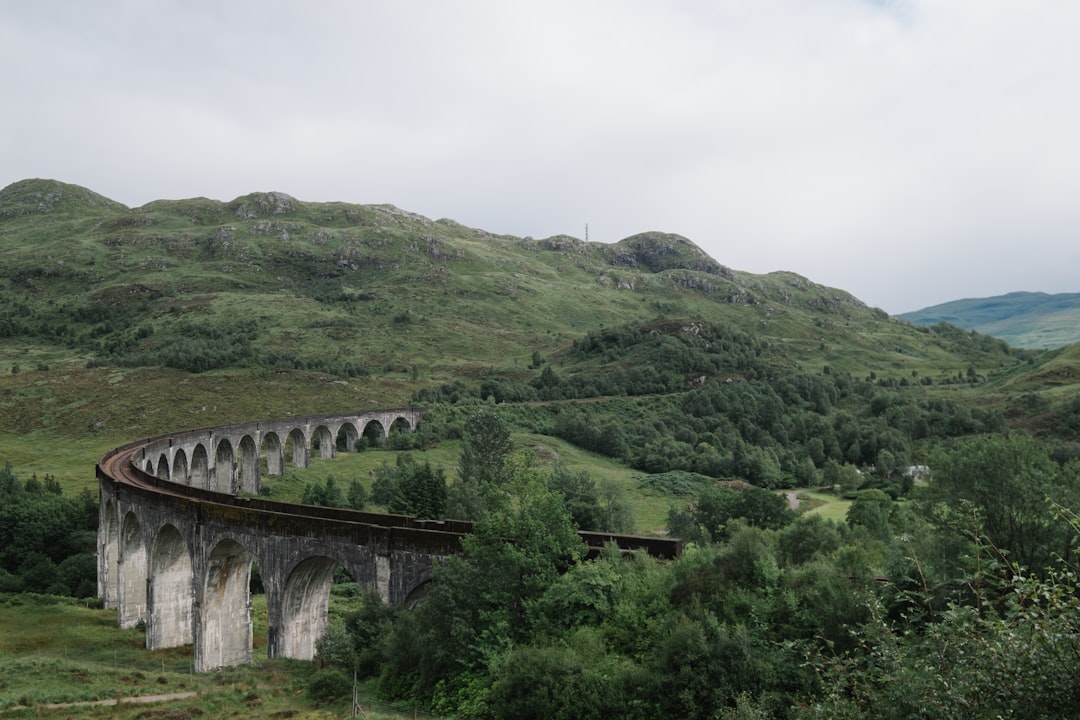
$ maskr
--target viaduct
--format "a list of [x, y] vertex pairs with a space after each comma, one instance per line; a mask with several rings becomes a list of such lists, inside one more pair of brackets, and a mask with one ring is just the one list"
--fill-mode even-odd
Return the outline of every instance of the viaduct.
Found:
[[[287, 464], [307, 468], [313, 452], [330, 459], [342, 448], [349, 451], [362, 436], [384, 442], [391, 431], [415, 431], [425, 412], [421, 407], [271, 420], [179, 432], [140, 440], [110, 451], [97, 466], [100, 494], [98, 541], [98, 592], [107, 608], [115, 608], [120, 628], [145, 623], [148, 650], [193, 644], [196, 672], [252, 662], [251, 569], [257, 567], [268, 599], [268, 656], [313, 659], [316, 641], [326, 629], [329, 592], [334, 573], [340, 565], [364, 589], [374, 590], [387, 604], [407, 603], [432, 576], [433, 567], [442, 559], [459, 551], [461, 536], [471, 531], [471, 523], [459, 521], [423, 521], [410, 517], [271, 502], [258, 496], [262, 475], [283, 475]], [[581, 532], [593, 553], [612, 540], [625, 551], [641, 549], [661, 557], [677, 556], [681, 545], [675, 540]]]

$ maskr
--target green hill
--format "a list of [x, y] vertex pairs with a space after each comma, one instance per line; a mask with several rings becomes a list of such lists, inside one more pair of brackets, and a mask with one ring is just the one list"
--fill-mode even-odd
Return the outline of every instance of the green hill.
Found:
[[[919, 388], [921, 394], [1001, 407], [1017, 399], [994, 394], [996, 377], [1016, 383], [1034, 356], [994, 338], [945, 325], [924, 328], [889, 316], [845, 292], [785, 271], [756, 276], [726, 267], [681, 236], [649, 231], [609, 245], [562, 236], [539, 239], [493, 234], [446, 219], [433, 220], [387, 205], [304, 202], [278, 192], [253, 193], [227, 203], [203, 198], [157, 201], [131, 209], [83, 188], [50, 180], [25, 180], [0, 190], [0, 439], [0, 455], [66, 480], [65, 469], [90, 466], [110, 444], [168, 430], [270, 417], [470, 396], [507, 400], [582, 399], [597, 395], [671, 395], [718, 383], [775, 382], [789, 375], [849, 377], [868, 386]], [[871, 391], [847, 385], [839, 393], [853, 401]]]
[[560, 236], [540, 240], [494, 235], [447, 220], [431, 220], [393, 207], [302, 202], [281, 193], [255, 193], [226, 203], [202, 199], [154, 202], [132, 210], [79, 187], [30, 179], [0, 190], [0, 335], [49, 358], [73, 357], [121, 366], [163, 366], [195, 371], [248, 364], [314, 369], [344, 376], [416, 365], [425, 379], [486, 370], [519, 371], [533, 351], [552, 354], [589, 329], [661, 318], [713, 318], [774, 341], [769, 361], [782, 364], [806, 363], [887, 374], [946, 373], [988, 360], [1003, 348], [987, 346], [991, 353], [943, 345], [938, 337], [906, 326], [838, 289], [823, 287], [792, 273], [753, 275], [725, 268], [684, 237], [646, 232], [609, 245]]
[[921, 325], [932, 325], [942, 322], [1001, 338], [1013, 346], [1027, 348], [1055, 348], [1080, 341], [1080, 293], [1063, 293], [1055, 294], [1024, 292], [1016, 292], [994, 297], [958, 300], [899, 315], [903, 319]]

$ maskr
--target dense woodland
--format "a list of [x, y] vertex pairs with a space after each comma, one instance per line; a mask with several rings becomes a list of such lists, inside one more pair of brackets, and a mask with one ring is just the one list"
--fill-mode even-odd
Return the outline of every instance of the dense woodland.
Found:
[[86, 490], [76, 498], [64, 497], [60, 486], [53, 477], [46, 475], [43, 481], [33, 475], [22, 481], [13, 470], [11, 463], [7, 462], [0, 470], [0, 593], [25, 592], [67, 595], [83, 598], [91, 597], [97, 594], [96, 534], [98, 522], [97, 497]]
[[[448, 482], [407, 452], [378, 472], [379, 499], [405, 512], [436, 513], [405, 497], [447, 498], [446, 515], [479, 520], [478, 530], [414, 610], [383, 608], [370, 598], [364, 609], [338, 618], [319, 648], [322, 663], [371, 678], [384, 697], [450, 715], [473, 717], [791, 717], [1063, 717], [1079, 702], [1080, 605], [1073, 588], [1080, 533], [1072, 508], [1080, 507], [1080, 465], [1072, 442], [1009, 430], [1001, 412], [922, 396], [919, 385], [851, 378], [837, 373], [770, 372], [736, 349], [728, 366], [718, 364], [727, 352], [693, 352], [701, 336], [672, 338], [620, 328], [575, 342], [573, 353], [652, 355], [624, 376], [609, 372], [600, 392], [587, 376], [514, 385], [482, 381], [472, 389], [460, 383], [420, 395], [435, 403], [422, 433], [396, 442], [421, 446], [445, 437], [463, 438], [461, 473]], [[688, 541], [686, 554], [672, 563], [612, 552], [588, 561], [573, 529], [632, 530], [627, 498], [604, 496], [594, 479], [556, 464], [549, 472], [509, 441], [511, 427], [558, 436], [641, 469], [642, 489], [670, 496], [669, 532]], [[794, 512], [776, 488], [825, 486], [854, 499], [843, 524]], [[673, 392], [685, 376], [733, 372], [732, 380]], [[587, 397], [606, 394], [602, 402], [529, 402], [538, 398]], [[916, 483], [909, 466], [932, 468], [933, 481]]]
[[671, 531], [692, 539], [681, 559], [669, 563], [613, 550], [588, 561], [573, 530], [588, 518], [602, 528], [606, 510], [590, 478], [540, 471], [528, 452], [505, 444], [510, 432], [493, 409], [482, 408], [464, 428], [463, 456], [479, 452], [485, 460], [450, 485], [448, 495], [478, 498], [471, 516], [481, 518], [462, 555], [447, 564], [416, 609], [385, 608], [372, 598], [358, 611], [338, 617], [319, 647], [319, 659], [330, 667], [372, 678], [385, 697], [458, 717], [718, 717], [1064, 717], [1077, 708], [1080, 601], [1074, 593], [1074, 566], [1080, 535], [1071, 508], [1080, 504], [1080, 462], [1056, 463], [1039, 443], [1024, 434], [980, 434], [967, 437], [933, 454], [934, 482], [926, 487], [904, 483], [894, 498], [887, 478], [863, 475], [848, 488], [855, 500], [841, 525], [791, 511], [781, 496], [745, 482], [720, 483], [674, 472], [666, 479], [704, 483], [690, 504], [672, 481]]

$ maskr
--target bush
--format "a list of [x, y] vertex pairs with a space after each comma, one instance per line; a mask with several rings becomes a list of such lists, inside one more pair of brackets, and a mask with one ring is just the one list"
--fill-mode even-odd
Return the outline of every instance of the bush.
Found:
[[307, 692], [312, 699], [321, 702], [329, 702], [343, 699], [349, 697], [352, 691], [352, 682], [345, 672], [335, 668], [324, 668], [314, 673], [308, 683]]

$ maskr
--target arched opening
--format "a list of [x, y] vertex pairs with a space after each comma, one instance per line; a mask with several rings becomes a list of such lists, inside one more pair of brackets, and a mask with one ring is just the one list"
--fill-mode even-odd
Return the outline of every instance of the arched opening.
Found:
[[190, 485], [195, 487], [204, 488], [208, 488], [209, 479], [207, 451], [201, 443], [195, 445], [191, 455], [190, 463]]
[[223, 493], [234, 493], [235, 456], [231, 442], [227, 438], [223, 438], [218, 444], [215, 454], [215, 466], [213, 476], [214, 481], [211, 489]]
[[431, 583], [431, 578], [430, 576], [422, 581], [410, 591], [402, 603], [402, 606], [412, 611], [419, 603], [427, 593]]
[[194, 592], [192, 560], [189, 548], [178, 530], [173, 525], [166, 525], [159, 532], [155, 541], [150, 563], [151, 568], [148, 599], [149, 613], [146, 638], [146, 648], [150, 650], [182, 646], [193, 642], [193, 620]]
[[150, 475], [155, 475], [155, 469], [154, 464], [152, 459], [148, 458], [144, 460], [142, 470]]
[[187, 456], [184, 450], [181, 448], [176, 451], [174, 456], [172, 472], [170, 477], [173, 482], [184, 484], [190, 484], [190, 480], [188, 476], [188, 467]]
[[284, 449], [278, 435], [273, 432], [268, 432], [263, 437], [263, 452], [265, 459], [265, 471], [268, 476], [281, 476], [284, 472]]
[[253, 438], [249, 435], [245, 435], [240, 441], [238, 451], [237, 492], [255, 494], [259, 492], [259, 464], [258, 449]]
[[276, 650], [279, 656], [311, 661], [314, 657], [315, 643], [326, 632], [329, 595], [337, 563], [328, 557], [310, 557], [298, 563], [289, 576], [284, 589], [281, 608], [282, 625], [278, 633]]
[[412, 427], [407, 418], [399, 417], [392, 422], [388, 431], [387, 442], [391, 448], [404, 450], [412, 448]]
[[120, 628], [134, 627], [139, 621], [146, 619], [147, 587], [147, 555], [146, 544], [140, 524], [134, 513], [130, 512], [125, 515], [121, 528], [120, 539], [118, 616], [117, 621]]
[[354, 450], [356, 441], [360, 436], [354, 424], [350, 422], [345, 422], [339, 429], [335, 439], [335, 445], [338, 452], [349, 452]]
[[294, 467], [305, 468], [309, 466], [309, 454], [306, 439], [303, 432], [298, 428], [291, 431], [287, 437], [285, 447], [285, 455], [286, 461], [291, 463]]
[[249, 583], [253, 556], [241, 545], [234, 540], [223, 540], [209, 553], [199, 609], [200, 631], [196, 639], [195, 656], [195, 671], [200, 672], [251, 662], [252, 654], [252, 630]]
[[385, 442], [385, 430], [380, 422], [376, 420], [370, 420], [364, 427], [360, 441], [363, 446], [368, 447], [382, 447]]
[[99, 564], [98, 592], [105, 608], [112, 609], [118, 607], [119, 555], [120, 550], [119, 533], [119, 524], [116, 515], [116, 505], [110, 500], [103, 503], [99, 524], [99, 537], [100, 555], [98, 560]]
[[156, 476], [165, 480], [169, 480], [170, 476], [168, 459], [166, 454], [162, 453], [159, 457], [157, 467]]
[[326, 426], [318, 426], [315, 430], [313, 436], [313, 447], [317, 446], [319, 450], [319, 457], [323, 459], [329, 459], [335, 457], [336, 445], [334, 436]]

